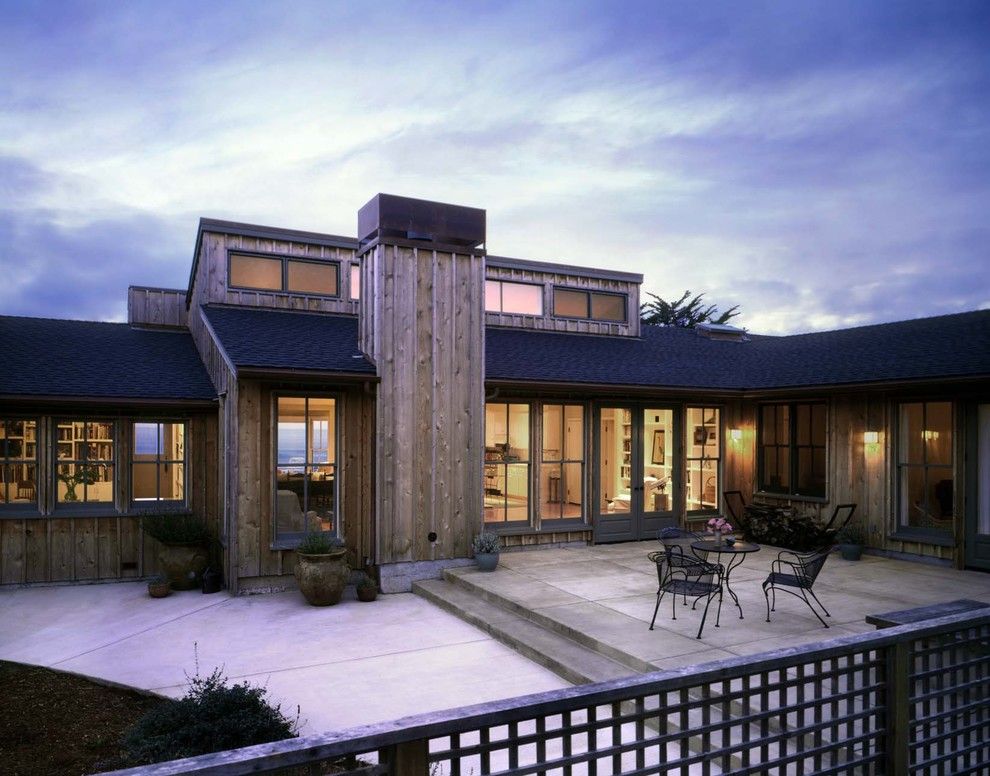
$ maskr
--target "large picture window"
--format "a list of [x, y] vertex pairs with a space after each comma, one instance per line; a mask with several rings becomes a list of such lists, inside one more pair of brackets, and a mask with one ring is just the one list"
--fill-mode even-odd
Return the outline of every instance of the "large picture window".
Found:
[[544, 404], [542, 416], [542, 445], [540, 475], [540, 516], [542, 521], [568, 519], [581, 520], [584, 516], [585, 447], [584, 436], [584, 407], [580, 405]]
[[115, 424], [110, 421], [61, 420], [56, 423], [55, 451], [56, 463], [56, 497], [58, 505], [71, 505], [97, 503], [113, 503], [115, 443]]
[[510, 524], [527, 524], [530, 519], [530, 406], [524, 403], [491, 402], [485, 405], [484, 521], [491, 526]]
[[150, 502], [181, 502], [185, 501], [186, 485], [186, 425], [180, 422], [134, 422], [133, 427], [133, 446], [131, 472], [132, 500], [143, 504]]
[[954, 513], [953, 442], [953, 408], [951, 402], [917, 402], [900, 405], [897, 442], [899, 528], [948, 533], [952, 530]]
[[759, 489], [764, 492], [816, 498], [824, 498], [826, 494], [826, 463], [827, 415], [825, 402], [762, 405], [760, 413], [759, 448]]
[[330, 532], [339, 535], [336, 480], [337, 426], [335, 398], [326, 397], [279, 396], [276, 402], [275, 531], [278, 540], [299, 539], [307, 532]]
[[485, 287], [485, 308], [487, 312], [543, 316], [543, 287], [539, 285], [496, 280], [486, 280]]
[[720, 478], [721, 449], [722, 445], [720, 415], [720, 409], [716, 407], [687, 407], [686, 412], [685, 434], [686, 468], [686, 508], [688, 512], [717, 512], [721, 493]]
[[626, 309], [628, 297], [624, 294], [586, 291], [584, 290], [558, 287], [554, 289], [553, 315], [559, 317], [586, 319], [613, 322], [626, 322], [627, 318]]
[[339, 266], [337, 262], [295, 259], [284, 257], [261, 256], [248, 254], [231, 253], [229, 257], [229, 285], [234, 288], [327, 296], [337, 296], [339, 292]]
[[0, 418], [0, 506], [12, 505], [24, 508], [37, 506], [38, 493], [37, 460], [37, 422], [33, 420]]

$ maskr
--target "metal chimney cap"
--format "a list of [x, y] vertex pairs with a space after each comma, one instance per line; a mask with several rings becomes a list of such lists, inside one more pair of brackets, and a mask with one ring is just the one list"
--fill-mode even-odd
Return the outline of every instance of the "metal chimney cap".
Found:
[[476, 249], [484, 245], [486, 240], [486, 211], [482, 209], [399, 196], [390, 194], [379, 193], [360, 209], [358, 215], [358, 235], [362, 252], [374, 242], [387, 241], [399, 241], [430, 246]]

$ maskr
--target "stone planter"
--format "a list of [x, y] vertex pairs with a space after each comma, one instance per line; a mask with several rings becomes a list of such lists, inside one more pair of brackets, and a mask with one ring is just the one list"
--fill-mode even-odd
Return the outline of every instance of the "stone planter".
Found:
[[840, 544], [839, 547], [841, 557], [845, 560], [852, 561], [860, 561], [863, 551], [863, 546], [858, 544]]
[[490, 572], [495, 570], [499, 561], [499, 553], [476, 553], [475, 558], [478, 569], [482, 571]]
[[202, 575], [208, 564], [208, 550], [200, 544], [167, 544], [159, 542], [158, 560], [161, 573], [168, 579], [173, 589], [178, 590], [188, 590], [200, 587]]
[[346, 560], [346, 549], [342, 548], [327, 554], [311, 554], [297, 553], [297, 560], [295, 574], [301, 592], [309, 604], [316, 606], [327, 606], [337, 604], [340, 600], [349, 578], [349, 570]]

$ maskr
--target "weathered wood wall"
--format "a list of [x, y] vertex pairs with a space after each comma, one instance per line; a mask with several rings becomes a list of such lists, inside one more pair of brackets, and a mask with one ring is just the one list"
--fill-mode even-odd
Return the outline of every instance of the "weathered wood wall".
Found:
[[[378, 367], [379, 380], [376, 425], [377, 561], [382, 563], [467, 557], [472, 537], [481, 527], [483, 511], [484, 330], [484, 257], [380, 244], [363, 256], [361, 346]], [[438, 535], [435, 544], [428, 541], [431, 530]]]
[[[39, 487], [39, 514], [30, 516], [7, 516], [0, 518], [0, 584], [19, 584], [41, 582], [62, 582], [137, 578], [157, 572], [157, 543], [142, 533], [140, 515], [130, 508], [130, 476], [131, 423], [138, 418], [121, 414], [118, 419], [114, 503], [100, 513], [70, 516], [54, 507], [50, 488]], [[220, 504], [217, 461], [218, 449], [218, 427], [215, 415], [188, 416], [187, 461], [187, 497], [191, 510], [204, 518], [214, 531], [219, 529]], [[39, 472], [50, 472], [51, 423], [46, 420], [39, 424]]]
[[[353, 249], [286, 240], [268, 239], [204, 231], [197, 263], [193, 294], [195, 304], [219, 303], [284, 309], [353, 314], [357, 314], [358, 302], [350, 298], [350, 263], [356, 260]], [[245, 251], [253, 253], [264, 253], [280, 256], [339, 261], [339, 297], [312, 296], [304, 294], [246, 290], [228, 288], [228, 251]]]
[[296, 554], [293, 550], [274, 548], [275, 540], [274, 502], [275, 498], [274, 466], [275, 392], [304, 396], [308, 391], [332, 392], [340, 404], [339, 445], [337, 452], [337, 470], [339, 518], [351, 565], [356, 568], [363, 566], [366, 559], [373, 558], [374, 526], [373, 476], [374, 396], [359, 386], [335, 390], [333, 386], [273, 384], [242, 380], [238, 385], [236, 396], [237, 431], [236, 458], [231, 463], [230, 476], [236, 521], [232, 523], [236, 544], [236, 586], [251, 585], [250, 578], [290, 575], [294, 572]]
[[181, 290], [134, 286], [129, 286], [128, 291], [128, 323], [141, 325], [184, 328], [187, 324], [186, 291]]
[[[521, 315], [485, 312], [485, 322], [489, 325], [579, 333], [618, 336], [640, 336], [639, 306], [640, 288], [638, 283], [598, 278], [565, 273], [522, 269], [488, 264], [486, 268], [486, 279], [529, 283], [543, 286], [543, 316]], [[553, 288], [559, 286], [591, 291], [602, 291], [627, 295], [627, 322], [623, 323], [559, 318], [553, 318]]]

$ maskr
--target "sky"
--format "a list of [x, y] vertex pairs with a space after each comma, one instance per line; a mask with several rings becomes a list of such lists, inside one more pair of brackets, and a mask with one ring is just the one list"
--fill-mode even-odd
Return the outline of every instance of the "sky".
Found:
[[378, 191], [486, 208], [489, 251], [494, 254], [643, 273], [645, 290], [672, 299], [689, 289], [722, 308], [741, 305], [737, 324], [761, 334], [818, 330], [990, 308], [990, 2], [578, 2], [201, 2], [0, 2], [0, 314], [124, 321], [128, 284], [186, 288], [200, 216], [354, 236], [357, 210]]

